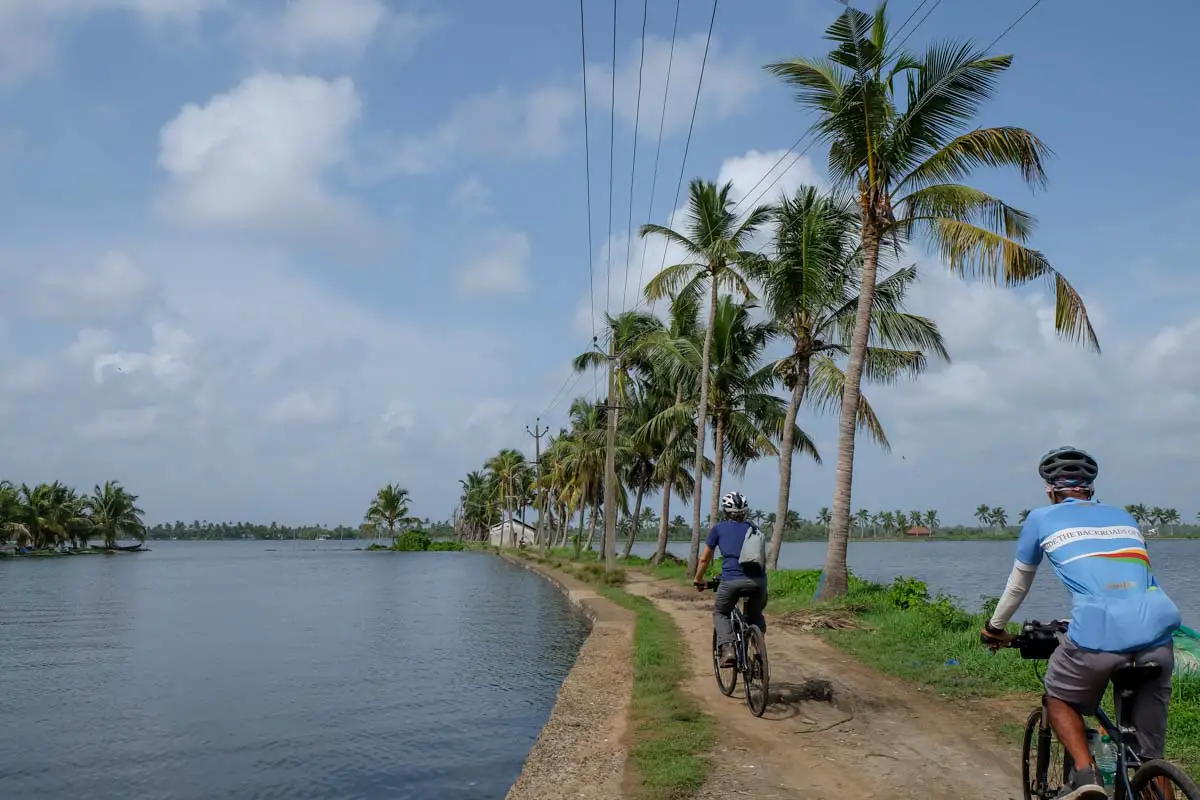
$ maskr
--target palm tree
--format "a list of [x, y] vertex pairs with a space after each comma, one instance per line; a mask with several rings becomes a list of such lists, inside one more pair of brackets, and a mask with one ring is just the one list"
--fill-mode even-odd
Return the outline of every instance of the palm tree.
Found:
[[991, 508], [985, 504], [980, 504], [974, 512], [974, 517], [978, 520], [981, 526], [984, 526], [989, 524], [991, 517]]
[[[763, 287], [766, 306], [778, 330], [790, 339], [790, 353], [776, 362], [775, 369], [791, 392], [781, 447], [777, 508], [782, 512], [790, 501], [792, 455], [794, 447], [790, 432], [807, 391], [812, 391], [817, 409], [829, 412], [840, 400], [845, 377], [835, 358], [846, 355], [857, 308], [857, 287], [862, 251], [858, 244], [859, 218], [851, 203], [835, 196], [822, 194], [814, 187], [803, 187], [792, 197], [784, 198], [779, 209], [773, 256], [754, 260], [746, 272]], [[873, 338], [878, 346], [868, 348], [868, 379], [890, 383], [904, 376], [914, 376], [926, 368], [925, 350], [948, 359], [939, 330], [930, 320], [902, 312], [901, 299], [917, 272], [911, 267], [882, 283], [876, 293]], [[866, 398], [859, 396], [858, 424], [887, 450], [889, 442]], [[768, 554], [768, 568], [774, 568], [782, 540], [782, 527], [777, 522]]]
[[982, 102], [994, 93], [999, 74], [1011, 65], [1011, 56], [990, 56], [965, 43], [942, 42], [929, 45], [922, 60], [914, 57], [890, 40], [885, 4], [872, 15], [849, 7], [825, 32], [835, 47], [825, 59], [798, 58], [769, 65], [767, 69], [795, 88], [798, 101], [818, 114], [813, 130], [830, 145], [829, 170], [834, 183], [855, 189], [860, 211], [863, 260], [858, 308], [850, 344], [838, 434], [838, 455], [832, 518], [821, 598], [844, 596], [848, 587], [846, 552], [851, 496], [856, 423], [881, 252], [894, 251], [924, 232], [955, 274], [1011, 285], [1047, 278], [1056, 292], [1056, 329], [1067, 338], [1099, 348], [1081, 297], [1041, 253], [1025, 245], [1033, 226], [1031, 217], [981, 190], [957, 183], [981, 165], [1014, 167], [1031, 186], [1046, 182], [1042, 161], [1049, 150], [1031, 132], [1015, 127], [968, 129]]
[[[697, 407], [695, 419], [696, 429], [694, 465], [704, 464], [705, 428], [708, 419], [709, 369], [714, 320], [716, 316], [720, 288], [727, 288], [749, 298], [752, 293], [739, 267], [754, 257], [746, 248], [752, 236], [771, 216], [769, 206], [757, 206], [740, 221], [735, 212], [736, 205], [730, 197], [731, 182], [719, 188], [713, 183], [694, 179], [690, 184], [686, 234], [662, 225], [644, 225], [640, 230], [640, 236], [655, 234], [682, 248], [688, 261], [667, 267], [650, 281], [645, 290], [646, 299], [653, 301], [669, 296], [698, 296], [708, 287], [710, 298], [708, 322], [702, 349]], [[688, 570], [693, 572], [698, 561], [703, 493], [698, 485], [693, 495], [693, 520]]]
[[1027, 519], [1030, 513], [1030, 509], [1022, 509], [1019, 513], [1018, 520], [1019, 524], [1023, 525]]
[[866, 509], [859, 509], [855, 516], [860, 532], [860, 538], [865, 538], [865, 533], [871, 522], [871, 513]]
[[923, 519], [924, 524], [932, 533], [940, 526], [940, 522], [937, 511], [930, 509], [925, 512]]
[[831, 514], [830, 509], [826, 507], [823, 507], [818, 510], [817, 519], [820, 525], [825, 528], [826, 535], [828, 535], [828, 527], [831, 521]]
[[119, 482], [108, 481], [102, 486], [96, 485], [91, 496], [82, 501], [90, 516], [91, 526], [103, 539], [105, 546], [110, 549], [115, 548], [119, 537], [126, 536], [136, 539], [140, 542], [145, 540], [146, 528], [142, 519], [144, 512], [136, 506], [137, 496], [127, 492]]
[[380, 488], [368, 508], [364, 516], [364, 521], [378, 531], [380, 527], [386, 527], [391, 537], [395, 538], [396, 526], [410, 524], [416, 520], [409, 515], [409, 491], [398, 484], [388, 484]]
[[485, 463], [485, 467], [491, 474], [499, 490], [502, 508], [506, 513], [513, 548], [517, 545], [517, 534], [513, 521], [518, 508], [524, 509], [533, 475], [522, 452], [509, 448], [500, 451]]
[[991, 510], [990, 521], [993, 526], [1002, 528], [1008, 525], [1007, 513], [1002, 507], [998, 507]]

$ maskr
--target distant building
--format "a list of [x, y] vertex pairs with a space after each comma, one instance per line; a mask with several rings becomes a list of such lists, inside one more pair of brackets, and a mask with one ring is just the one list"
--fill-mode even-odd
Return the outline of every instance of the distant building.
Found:
[[489, 527], [489, 540], [491, 545], [497, 547], [518, 547], [522, 545], [533, 545], [536, 541], [536, 528], [522, 522], [518, 518], [511, 521], [503, 521]]
[[920, 536], [931, 537], [933, 534], [932, 530], [923, 526], [912, 526], [906, 532], [906, 536], [922, 537]]

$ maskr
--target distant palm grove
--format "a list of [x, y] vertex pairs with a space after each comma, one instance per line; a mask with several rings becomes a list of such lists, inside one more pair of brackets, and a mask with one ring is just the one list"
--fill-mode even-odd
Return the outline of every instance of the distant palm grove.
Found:
[[105, 548], [113, 548], [122, 539], [144, 541], [147, 532], [142, 519], [144, 513], [136, 504], [137, 496], [130, 493], [118, 482], [111, 481], [95, 486], [91, 494], [83, 494], [59, 482], [17, 486], [7, 481], [0, 481], [0, 544], [12, 542], [18, 550], [86, 550], [92, 540], [99, 540]]

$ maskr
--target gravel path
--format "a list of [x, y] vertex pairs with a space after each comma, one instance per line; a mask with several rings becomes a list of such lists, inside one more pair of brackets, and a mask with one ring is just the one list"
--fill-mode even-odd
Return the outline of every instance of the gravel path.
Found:
[[619, 679], [631, 671], [635, 617], [578, 580], [520, 559], [505, 556], [510, 562], [537, 572], [558, 585], [592, 622], [590, 633], [559, 692], [551, 715], [525, 762], [522, 772], [506, 796], [506, 800], [615, 800], [624, 796], [626, 757], [625, 734], [631, 681]]

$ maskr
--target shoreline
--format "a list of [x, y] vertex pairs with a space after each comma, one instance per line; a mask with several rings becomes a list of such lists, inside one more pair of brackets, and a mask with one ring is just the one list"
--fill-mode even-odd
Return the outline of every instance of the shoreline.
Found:
[[616, 679], [629, 672], [633, 656], [635, 616], [580, 580], [508, 553], [496, 552], [500, 559], [535, 573], [560, 590], [588, 621], [589, 633], [560, 688], [546, 722], [522, 766], [520, 773], [504, 798], [508, 800], [559, 800], [567, 797], [588, 800], [611, 800], [625, 795], [627, 761], [628, 713], [631, 696], [631, 682]]

